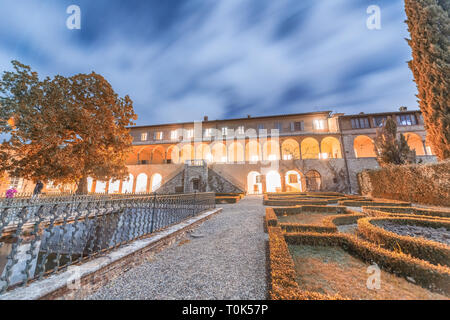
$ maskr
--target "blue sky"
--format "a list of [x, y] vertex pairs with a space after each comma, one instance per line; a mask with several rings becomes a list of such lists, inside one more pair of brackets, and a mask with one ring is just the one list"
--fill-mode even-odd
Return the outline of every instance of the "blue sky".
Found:
[[[103, 75], [121, 96], [128, 94], [134, 102], [138, 125], [199, 120], [205, 115], [212, 119], [305, 112], [323, 110], [350, 113], [392, 111], [403, 105], [417, 110], [416, 87], [406, 61], [411, 60], [411, 50], [404, 39], [408, 36], [403, 5], [401, 0], [201, 0], [125, 0], [69, 0], [0, 0], [0, 70], [10, 70], [12, 58], [28, 64], [42, 76], [69, 75], [94, 71]], [[381, 7], [382, 30], [369, 30], [366, 26], [367, 15], [366, 10], [369, 5], [377, 5]], [[67, 8], [71, 3], [81, 7], [81, 30], [66, 29]]]

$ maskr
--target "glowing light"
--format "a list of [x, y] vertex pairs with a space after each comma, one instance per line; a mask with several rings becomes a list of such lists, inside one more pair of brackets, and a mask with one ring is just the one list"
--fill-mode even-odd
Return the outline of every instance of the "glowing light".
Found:
[[321, 159], [328, 159], [328, 153], [321, 153], [320, 156]]
[[268, 156], [268, 160], [270, 161], [274, 161], [278, 159], [277, 158], [275, 154], [271, 154]]
[[257, 155], [253, 155], [253, 157], [252, 155], [250, 160], [253, 162], [257, 162], [259, 159]]

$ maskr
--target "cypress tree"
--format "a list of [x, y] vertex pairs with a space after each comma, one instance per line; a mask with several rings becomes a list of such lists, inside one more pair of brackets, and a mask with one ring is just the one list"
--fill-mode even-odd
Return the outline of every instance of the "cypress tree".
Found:
[[412, 49], [413, 60], [408, 63], [413, 73], [418, 90], [419, 105], [423, 115], [425, 127], [429, 136], [429, 141], [437, 156], [441, 160], [450, 158], [450, 97], [449, 93], [450, 87], [450, 0], [405, 0], [405, 7], [407, 18], [407, 23], [411, 38], [407, 40]]

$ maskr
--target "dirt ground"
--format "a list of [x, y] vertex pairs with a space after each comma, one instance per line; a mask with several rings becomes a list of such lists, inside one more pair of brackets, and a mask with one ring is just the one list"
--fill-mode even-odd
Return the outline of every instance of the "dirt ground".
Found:
[[312, 291], [323, 293], [334, 294], [338, 293], [342, 296], [355, 300], [408, 300], [412, 299], [439, 300], [450, 298], [430, 291], [406, 280], [381, 270], [380, 277], [380, 288], [371, 290], [367, 288], [367, 279], [373, 275], [373, 271], [368, 274], [368, 269], [369, 265], [352, 256], [342, 249], [337, 247], [312, 246], [304, 245], [289, 245], [289, 249], [292, 255], [294, 261], [297, 274], [297, 281], [302, 289]]

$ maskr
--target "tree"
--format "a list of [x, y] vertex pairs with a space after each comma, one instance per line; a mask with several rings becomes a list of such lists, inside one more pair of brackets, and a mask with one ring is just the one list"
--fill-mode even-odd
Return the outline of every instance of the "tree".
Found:
[[383, 127], [377, 130], [374, 149], [377, 156], [377, 161], [381, 167], [392, 165], [401, 165], [407, 163], [415, 163], [415, 152], [410, 149], [403, 134], [400, 134], [399, 139], [397, 139], [397, 123], [389, 116], [383, 124]]
[[441, 160], [450, 158], [450, 97], [449, 93], [450, 87], [450, 0], [405, 0], [405, 8], [408, 19], [406, 22], [411, 36], [408, 42], [412, 49], [413, 60], [409, 62], [409, 66], [413, 73], [418, 90], [419, 104], [423, 115], [425, 126], [428, 132], [430, 142], [437, 156]]
[[30, 67], [13, 60], [14, 72], [4, 72], [0, 82], [0, 132], [9, 134], [9, 140], [4, 141], [0, 148], [0, 170], [12, 176], [18, 176], [31, 180], [51, 180], [55, 183], [77, 183], [77, 193], [87, 193], [87, 177], [101, 180], [125, 178], [128, 173], [125, 163], [127, 154], [131, 147], [132, 139], [127, 126], [133, 124], [132, 120], [136, 119], [131, 100], [128, 96], [121, 98], [116, 94], [109, 83], [100, 75], [93, 72], [89, 74], [79, 74], [71, 77], [55, 76], [52, 80], [48, 77], [41, 81], [36, 73]]

